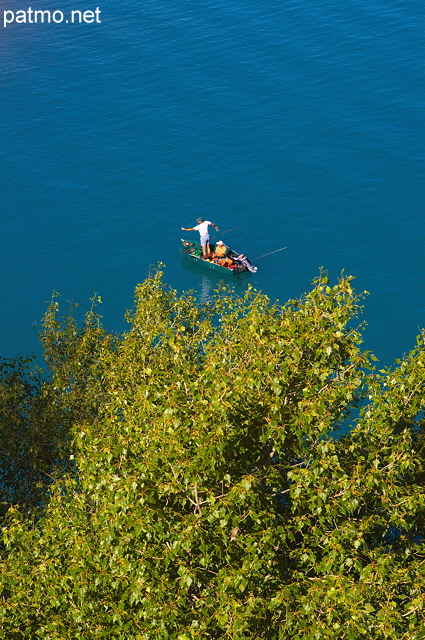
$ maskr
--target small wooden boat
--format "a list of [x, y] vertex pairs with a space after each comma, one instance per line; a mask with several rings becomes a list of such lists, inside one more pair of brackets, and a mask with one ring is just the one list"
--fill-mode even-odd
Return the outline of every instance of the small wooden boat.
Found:
[[[194, 264], [196, 264], [204, 268], [216, 271], [221, 274], [227, 276], [234, 276], [248, 270], [254, 272], [258, 270], [245, 255], [238, 253], [226, 245], [227, 250], [226, 255], [230, 260], [231, 264], [226, 264], [225, 260], [217, 258], [214, 259], [202, 257], [202, 250], [200, 245], [187, 240], [181, 239], [181, 253]], [[215, 251], [215, 245], [210, 242], [211, 251]]]

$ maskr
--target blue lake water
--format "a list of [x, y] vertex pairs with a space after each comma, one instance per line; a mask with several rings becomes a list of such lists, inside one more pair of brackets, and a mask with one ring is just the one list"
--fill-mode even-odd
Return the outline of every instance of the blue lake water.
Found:
[[[192, 227], [198, 214], [216, 223], [222, 230], [238, 227], [227, 236], [234, 247], [253, 257], [287, 246], [285, 250], [258, 260], [259, 271], [248, 280], [271, 298], [283, 301], [302, 295], [323, 266], [335, 281], [341, 270], [356, 277], [355, 288], [371, 292], [365, 303], [365, 347], [372, 350], [385, 366], [412, 348], [425, 318], [425, 274], [423, 70], [424, 24], [421, 7], [416, 1], [312, 0], [161, 0], [129, 1], [123, 6], [110, 2], [100, 5], [101, 24], [13, 23], [4, 28], [0, 10], [1, 98], [0, 182], [2, 195], [0, 356], [38, 351], [35, 323], [41, 318], [53, 289], [85, 310], [94, 291], [103, 297], [104, 325], [113, 330], [124, 330], [123, 313], [132, 306], [134, 287], [159, 260], [166, 264], [166, 280], [179, 290], [193, 289], [205, 300], [217, 283], [217, 276], [187, 268], [179, 255], [180, 226]], [[38, 9], [56, 11], [59, 5], [47, 0]], [[58, 3], [67, 16], [71, 3]]]

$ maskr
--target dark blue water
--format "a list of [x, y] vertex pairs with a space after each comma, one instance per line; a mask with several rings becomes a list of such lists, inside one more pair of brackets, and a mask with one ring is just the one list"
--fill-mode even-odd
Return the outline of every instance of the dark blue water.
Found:
[[[146, 277], [150, 264], [166, 262], [166, 280], [179, 290], [194, 288], [206, 300], [217, 283], [217, 277], [188, 269], [179, 256], [180, 226], [191, 227], [199, 214], [213, 221], [223, 230], [234, 227], [232, 246], [254, 257], [287, 245], [287, 249], [259, 260], [259, 271], [249, 280], [273, 299], [288, 300], [307, 290], [322, 265], [335, 279], [342, 270], [355, 276], [357, 291], [367, 289], [365, 344], [385, 365], [412, 348], [425, 318], [424, 194], [423, 81], [424, 24], [420, 6], [413, 0], [360, 1], [320, 0], [180, 0], [129, 0], [124, 6], [109, 2], [101, 8], [101, 24], [13, 24], [0, 30], [1, 78], [1, 171], [2, 215], [0, 353], [6, 357], [37, 350], [37, 333], [32, 324], [40, 319], [53, 290], [86, 308], [94, 291], [101, 295], [105, 326], [116, 331], [124, 328], [123, 311], [132, 306], [134, 286]], [[59, 4], [59, 9], [95, 9], [66, 3]], [[47, 0], [37, 9], [56, 10], [58, 5]]]

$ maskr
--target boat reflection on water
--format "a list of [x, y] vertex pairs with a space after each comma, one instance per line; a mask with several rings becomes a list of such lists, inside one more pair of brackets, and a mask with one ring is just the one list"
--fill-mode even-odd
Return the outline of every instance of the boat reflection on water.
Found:
[[237, 294], [243, 294], [249, 284], [254, 283], [250, 277], [246, 278], [246, 275], [233, 277], [232, 279], [224, 278], [220, 277], [218, 273], [213, 271], [201, 272], [197, 265], [183, 259], [182, 262], [182, 267], [199, 276], [199, 285], [190, 287], [196, 292], [200, 304], [207, 304], [213, 300], [216, 292], [222, 289], [225, 294], [229, 294], [229, 290], [235, 290]]
[[[212, 283], [211, 279], [204, 275], [202, 278], [200, 288], [200, 303], [204, 304], [208, 303], [211, 299], [211, 297], [215, 288]], [[217, 283], [217, 286], [222, 286], [222, 281]]]
[[[197, 265], [183, 259], [182, 262], [182, 267], [200, 276], [200, 286], [195, 289], [199, 291], [199, 299], [202, 304], [205, 304], [211, 301], [214, 296], [214, 292], [225, 287], [229, 288], [229, 280], [221, 277], [217, 277], [218, 274], [211, 272], [205, 273], [200, 271]], [[235, 278], [231, 280], [232, 285], [236, 285], [236, 281], [242, 282], [242, 278]]]

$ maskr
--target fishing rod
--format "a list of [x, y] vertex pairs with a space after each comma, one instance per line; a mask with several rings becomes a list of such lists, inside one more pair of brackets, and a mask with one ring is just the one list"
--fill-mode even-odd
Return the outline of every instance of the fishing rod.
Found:
[[195, 248], [200, 248], [201, 246], [201, 244], [199, 243], [195, 244], [191, 244], [193, 245], [188, 249], [182, 252], [185, 253], [186, 253], [190, 251]]
[[[226, 231], [216, 235], [211, 238], [210, 239], [210, 240], [214, 240], [216, 238], [220, 235], [222, 236], [239, 227], [236, 226]], [[183, 252], [183, 253], [187, 253], [188, 252], [195, 247], [201, 247], [200, 243], [196, 243], [191, 247]]]
[[239, 232], [238, 234], [234, 234], [234, 235], [227, 238], [226, 240], [228, 241], [228, 240], [236, 237], [240, 237], [241, 234]]
[[287, 249], [287, 247], [283, 247], [283, 248], [278, 249], [262, 255], [257, 257], [253, 258], [253, 260], [257, 260], [263, 257], [267, 256], [285, 249]]
[[218, 235], [220, 235], [222, 236], [239, 227], [236, 226], [224, 232], [217, 234], [210, 239], [212, 240], [218, 237]]

